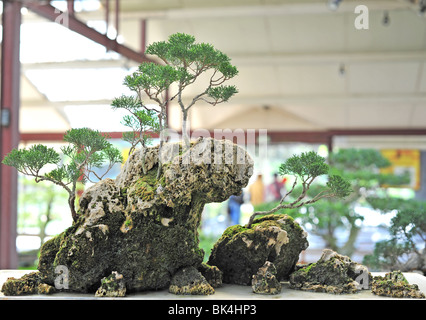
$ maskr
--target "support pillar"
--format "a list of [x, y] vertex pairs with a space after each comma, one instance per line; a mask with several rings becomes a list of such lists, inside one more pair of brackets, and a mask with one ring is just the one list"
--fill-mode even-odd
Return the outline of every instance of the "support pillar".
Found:
[[[2, 29], [1, 80], [1, 102], [0, 153], [1, 159], [14, 148], [18, 147], [19, 141], [19, 118], [20, 96], [20, 36], [21, 14], [21, 3], [18, 1], [3, 1]], [[15, 168], [9, 167], [4, 165], [0, 165], [0, 269], [13, 269], [17, 268], [18, 262], [16, 246], [17, 224], [17, 172]]]

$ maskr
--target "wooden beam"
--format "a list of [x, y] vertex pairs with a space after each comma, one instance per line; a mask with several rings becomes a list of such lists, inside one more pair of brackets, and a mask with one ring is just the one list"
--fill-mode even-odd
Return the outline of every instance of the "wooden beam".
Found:
[[[115, 39], [111, 39], [88, 26], [83, 22], [79, 20], [73, 15], [71, 15], [66, 12], [62, 12], [49, 4], [30, 1], [24, 1], [23, 5], [35, 13], [53, 22], [58, 23], [79, 34], [86, 37], [91, 40], [106, 47], [108, 49], [116, 52], [131, 60], [141, 63], [146, 62], [155, 62], [143, 54], [123, 45], [118, 43]], [[65, 20], [63, 15], [67, 15]]]
[[[417, 129], [338, 129], [319, 131], [267, 131], [270, 143], [291, 142], [320, 143], [329, 145], [332, 138], [336, 136], [403, 136], [407, 135], [418, 136], [426, 136], [426, 129]], [[62, 141], [63, 139], [64, 132], [60, 132], [56, 133], [21, 133], [21, 142], [40, 141]], [[122, 132], [106, 132], [113, 139], [121, 139], [122, 135]], [[214, 131], [210, 131], [210, 136], [214, 137]], [[232, 131], [224, 137], [232, 135]], [[258, 136], [258, 132], [256, 129], [256, 133]], [[158, 135], [153, 136], [158, 138]]]

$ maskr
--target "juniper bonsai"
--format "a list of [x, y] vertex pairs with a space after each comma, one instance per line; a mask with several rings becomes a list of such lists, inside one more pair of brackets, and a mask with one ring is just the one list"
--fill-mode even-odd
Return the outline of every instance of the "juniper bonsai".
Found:
[[[213, 105], [228, 101], [237, 91], [236, 86], [223, 84], [238, 74], [237, 68], [230, 63], [230, 59], [227, 55], [216, 49], [211, 44], [203, 43], [196, 43], [193, 36], [181, 33], [177, 33], [170, 36], [167, 41], [155, 42], [147, 47], [146, 53], [156, 56], [165, 64], [158, 64], [151, 62], [141, 64], [137, 71], [125, 78], [124, 84], [137, 95], [133, 96], [123, 96], [115, 100], [114, 106], [129, 109], [136, 105], [141, 109], [157, 111], [159, 121], [159, 131], [166, 129], [167, 123], [166, 107], [168, 102], [177, 98], [183, 116], [182, 129], [183, 140], [187, 149], [190, 145], [187, 129], [188, 110], [197, 102], [201, 100]], [[202, 74], [208, 74], [205, 88], [195, 95], [190, 102], [185, 104], [183, 97], [184, 90], [197, 81], [201, 83]], [[149, 107], [145, 102], [145, 97], [158, 104], [159, 110]], [[160, 138], [160, 147], [163, 142]], [[176, 84], [172, 89], [171, 84]]]
[[[211, 44], [203, 43], [195, 43], [195, 39], [193, 36], [181, 33], [177, 33], [170, 36], [167, 42], [163, 41], [153, 43], [147, 48], [146, 53], [158, 56], [166, 65], [161, 67], [169, 72], [164, 72], [167, 76], [165, 81], [176, 82], [177, 88], [171, 99], [177, 97], [183, 116], [182, 123], [182, 131], [183, 139], [187, 148], [189, 147], [189, 139], [187, 131], [187, 125], [188, 111], [196, 102], [201, 100], [213, 105], [228, 101], [237, 91], [236, 87], [232, 85], [222, 85], [227, 81], [239, 74], [237, 68], [230, 63], [230, 59], [227, 55], [216, 49]], [[201, 80], [200, 76], [207, 72], [208, 76], [204, 90], [195, 95], [189, 103], [185, 104], [182, 95], [183, 91], [198, 80]]]
[[[330, 175], [325, 187], [313, 196], [308, 198], [308, 191], [316, 178], [322, 175], [328, 174], [329, 170], [329, 166], [325, 162], [325, 158], [321, 157], [315, 152], [311, 151], [298, 155], [294, 155], [285, 161], [279, 168], [279, 174], [282, 176], [287, 175], [291, 175], [295, 177], [293, 184], [289, 191], [282, 197], [278, 205], [271, 209], [266, 211], [255, 211], [250, 217], [247, 225], [248, 229], [252, 224], [255, 217], [259, 215], [264, 215], [274, 213], [282, 209], [293, 209], [314, 203], [321, 199], [334, 197], [341, 198], [347, 197], [352, 191], [350, 184], [339, 175]], [[288, 196], [294, 192], [296, 187], [299, 182], [301, 183], [301, 189], [300, 193], [294, 201], [288, 203], [284, 202]]]
[[[130, 128], [131, 131], [123, 133], [123, 140], [130, 143], [131, 147], [129, 151], [129, 156], [139, 144], [144, 149], [152, 143], [152, 138], [153, 134], [160, 133], [160, 123], [155, 114], [155, 111], [144, 107], [138, 99], [134, 97], [129, 97], [123, 96], [113, 100], [112, 105], [113, 109], [126, 109], [131, 114], [123, 116], [122, 124]], [[146, 175], [145, 168], [143, 164], [143, 170]], [[142, 161], [144, 165], [144, 157]]]
[[[2, 163], [9, 166], [15, 167], [20, 173], [34, 177], [36, 182], [49, 181], [64, 188], [68, 193], [68, 203], [74, 223], [78, 218], [75, 206], [77, 183], [80, 182], [84, 183], [95, 178], [101, 180], [113, 166], [116, 163], [122, 163], [122, 157], [120, 151], [111, 144], [104, 135], [97, 131], [86, 128], [69, 129], [64, 136], [64, 140], [70, 144], [61, 148], [61, 150], [68, 159], [67, 163], [63, 164], [59, 153], [52, 148], [39, 144], [34, 145], [27, 149], [14, 149], [3, 159]], [[100, 176], [93, 168], [99, 168], [107, 162], [107, 169]], [[47, 171], [53, 166], [55, 168], [50, 171]]]

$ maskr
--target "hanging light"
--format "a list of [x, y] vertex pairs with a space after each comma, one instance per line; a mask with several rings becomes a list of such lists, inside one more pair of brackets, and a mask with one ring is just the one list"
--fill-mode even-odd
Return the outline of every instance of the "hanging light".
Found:
[[382, 23], [384, 26], [388, 26], [390, 23], [390, 19], [388, 11], [385, 11], [384, 14], [383, 18]]
[[342, 1], [343, 0], [329, 0], [328, 2], [328, 6], [330, 10], [335, 11], [337, 10], [339, 6]]
[[419, 0], [419, 13], [420, 15], [424, 15], [424, 14], [426, 11], [426, 0]]

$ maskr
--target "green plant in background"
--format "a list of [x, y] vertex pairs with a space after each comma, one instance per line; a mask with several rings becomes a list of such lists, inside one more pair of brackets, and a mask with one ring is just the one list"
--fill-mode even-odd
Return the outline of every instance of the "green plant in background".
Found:
[[[329, 197], [323, 201], [306, 204], [302, 210], [293, 209], [286, 212], [299, 219], [302, 225], [310, 225], [310, 233], [320, 237], [324, 240], [326, 247], [348, 256], [352, 255], [355, 250], [355, 244], [361, 228], [364, 217], [354, 210], [357, 205], [369, 206], [370, 201], [373, 201], [372, 195], [376, 195], [374, 199], [385, 193], [383, 185], [395, 185], [407, 183], [408, 175], [400, 176], [380, 173], [380, 169], [388, 167], [390, 163], [379, 151], [371, 149], [341, 149], [330, 154], [328, 158], [329, 174], [339, 176], [350, 183], [352, 192], [342, 199]], [[311, 184], [307, 194], [307, 198], [314, 198], [325, 186], [321, 183]], [[342, 245], [338, 245], [337, 229], [348, 229], [348, 236]], [[269, 210], [277, 206], [277, 203], [267, 203], [257, 207], [256, 210]], [[302, 194], [303, 187], [296, 187], [290, 197], [294, 198], [293, 194]]]
[[[77, 182], [83, 182], [90, 181], [94, 178], [101, 180], [112, 167], [114, 164], [122, 162], [122, 157], [120, 151], [111, 144], [104, 135], [97, 131], [86, 128], [69, 129], [64, 136], [64, 140], [70, 144], [61, 148], [61, 150], [68, 160], [66, 164], [62, 163], [60, 154], [53, 149], [41, 144], [32, 145], [29, 149], [14, 149], [3, 159], [2, 163], [9, 166], [15, 167], [17, 171], [23, 174], [34, 177], [36, 182], [48, 181], [60, 186], [66, 190], [68, 194], [68, 203], [74, 223], [78, 218], [75, 205], [77, 186]], [[107, 162], [107, 168], [101, 176], [93, 170], [101, 167]]]
[[47, 235], [45, 230], [50, 222], [61, 218], [56, 207], [62, 203], [67, 199], [67, 193], [64, 189], [59, 187], [54, 184], [46, 182], [41, 182], [37, 183], [26, 176], [20, 176], [19, 178], [22, 186], [22, 189], [18, 196], [18, 230], [24, 231], [24, 236], [26, 228], [37, 228], [41, 244], [43, 244]]
[[[309, 198], [308, 193], [315, 179], [320, 176], [329, 174], [329, 166], [325, 163], [325, 159], [312, 151], [303, 153], [299, 156], [295, 155], [286, 160], [279, 168], [280, 176], [291, 175], [295, 178], [291, 189], [285, 194], [277, 205], [270, 209], [265, 211], [255, 211], [250, 217], [247, 227], [251, 226], [256, 216], [274, 213], [282, 209], [295, 209], [312, 204], [323, 198], [345, 198], [352, 192], [350, 183], [345, 180], [340, 175], [329, 175], [327, 184]], [[292, 196], [299, 182], [302, 188], [296, 192], [297, 195], [293, 201], [288, 202], [284, 202], [288, 196]]]
[[[323, 229], [317, 230], [317, 233], [322, 233], [324, 238], [335, 250], [339, 250], [343, 254], [350, 256], [355, 252], [355, 243], [361, 229], [364, 217], [355, 211], [355, 206], [370, 206], [370, 199], [383, 197], [386, 193], [386, 189], [383, 185], [401, 185], [409, 182], [409, 174], [398, 175], [381, 173], [381, 169], [389, 167], [392, 164], [382, 155], [380, 151], [373, 149], [351, 149], [341, 149], [330, 154], [328, 159], [332, 172], [340, 175], [351, 182], [354, 192], [341, 203], [343, 205], [337, 212], [340, 217], [339, 222], [335, 228], [330, 228], [331, 221], [325, 225]], [[339, 249], [337, 246], [337, 240], [334, 233], [338, 226], [346, 228], [349, 232], [346, 242]], [[314, 209], [316, 215], [324, 220], [330, 217], [325, 211], [328, 209], [319, 207]], [[324, 205], [335, 206], [331, 200]], [[328, 229], [330, 232], [323, 232]]]
[[363, 263], [376, 270], [398, 270], [405, 271], [420, 270], [426, 275], [426, 202], [413, 199], [406, 200], [395, 198], [380, 199], [372, 197], [369, 201], [374, 209], [379, 210], [383, 212], [396, 211], [396, 215], [391, 220], [391, 225], [389, 229], [391, 238], [388, 240], [376, 243], [373, 254], [364, 256]]

